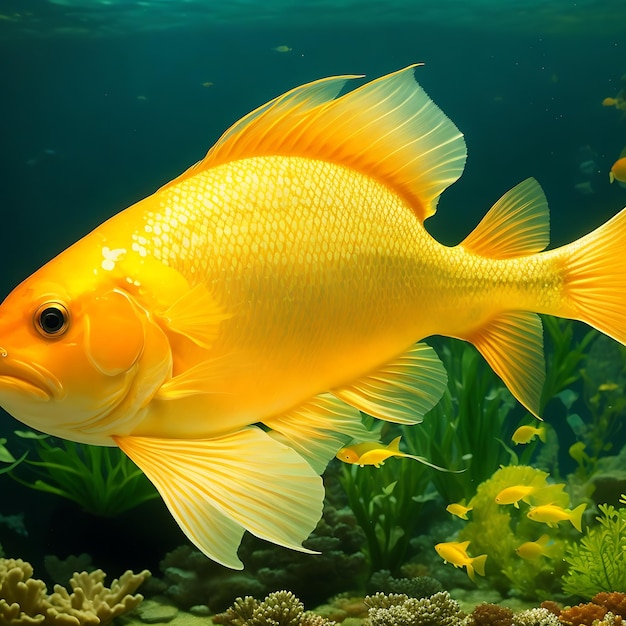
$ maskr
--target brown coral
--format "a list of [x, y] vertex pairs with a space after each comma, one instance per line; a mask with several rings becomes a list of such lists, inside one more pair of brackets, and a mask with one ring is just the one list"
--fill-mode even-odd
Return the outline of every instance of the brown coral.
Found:
[[593, 603], [603, 606], [609, 611], [617, 616], [621, 616], [622, 618], [626, 618], [626, 593], [618, 592], [600, 592], [591, 599]]
[[483, 603], [474, 608], [467, 621], [467, 626], [511, 626], [513, 619], [513, 612], [510, 608], [488, 603]]
[[43, 581], [32, 578], [33, 570], [30, 564], [20, 559], [0, 559], [0, 623], [18, 626], [100, 626], [108, 623], [115, 617], [135, 608], [144, 598], [139, 594], [132, 595], [140, 585], [151, 574], [146, 570], [138, 574], [128, 571], [113, 582], [110, 589], [104, 587], [105, 574], [100, 569], [90, 573], [75, 573], [70, 580], [71, 593], [60, 585], [55, 585], [53, 594], [48, 597], [46, 585]]
[[558, 617], [560, 614], [562, 609], [560, 605], [556, 602], [549, 600], [541, 602], [540, 607], [545, 609], [551, 613]]
[[608, 608], [592, 603], [585, 603], [563, 609], [559, 616], [559, 620], [564, 624], [571, 626], [593, 626], [595, 620], [602, 621], [607, 613]]

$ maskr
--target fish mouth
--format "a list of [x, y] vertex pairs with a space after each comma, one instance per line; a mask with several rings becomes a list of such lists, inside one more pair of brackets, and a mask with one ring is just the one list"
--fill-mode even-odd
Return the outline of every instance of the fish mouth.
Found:
[[[0, 363], [0, 396], [5, 392], [11, 393], [17, 392], [21, 395], [27, 395], [31, 398], [40, 401], [48, 401], [61, 392], [62, 386], [59, 380], [46, 370], [22, 361], [11, 359], [10, 366], [7, 364]], [[2, 369], [10, 369], [10, 372], [2, 372]], [[0, 358], [6, 358], [4, 351]]]

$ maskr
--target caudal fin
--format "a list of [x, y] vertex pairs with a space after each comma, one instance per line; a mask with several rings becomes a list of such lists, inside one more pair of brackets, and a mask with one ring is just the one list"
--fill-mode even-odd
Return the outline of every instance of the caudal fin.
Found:
[[582, 238], [560, 249], [566, 263], [563, 284], [568, 306], [572, 309], [567, 316], [581, 320], [605, 334], [626, 345], [626, 208], [606, 223]]

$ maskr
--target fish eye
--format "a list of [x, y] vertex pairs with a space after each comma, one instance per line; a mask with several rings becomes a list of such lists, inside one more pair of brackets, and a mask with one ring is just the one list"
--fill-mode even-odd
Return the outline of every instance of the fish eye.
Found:
[[64, 333], [67, 329], [69, 325], [69, 313], [66, 307], [62, 304], [58, 302], [47, 302], [40, 306], [35, 313], [35, 326], [40, 334], [46, 337], [55, 337]]

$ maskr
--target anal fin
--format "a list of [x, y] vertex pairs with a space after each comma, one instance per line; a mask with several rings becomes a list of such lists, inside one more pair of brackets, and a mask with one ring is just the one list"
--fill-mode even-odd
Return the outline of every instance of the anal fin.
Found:
[[347, 386], [331, 390], [334, 395], [362, 411], [377, 418], [397, 423], [414, 424], [421, 422], [424, 414], [432, 408], [442, 397], [447, 383], [447, 375], [444, 367], [434, 350], [424, 343], [418, 343], [405, 353], [379, 369]]
[[244, 529], [261, 538], [299, 551], [310, 552], [301, 545], [315, 527], [321, 516], [324, 493], [322, 482], [306, 461], [292, 449], [276, 441], [259, 428], [250, 427], [218, 438], [193, 440], [130, 436], [114, 438], [119, 447], [138, 465], [156, 487], [184, 533], [205, 555], [230, 568], [243, 569], [237, 551]]
[[474, 345], [516, 398], [536, 417], [540, 419], [540, 400], [545, 378], [545, 367], [543, 349], [543, 337], [542, 324], [538, 315], [527, 312], [509, 312], [492, 320], [486, 325], [470, 335], [462, 337]]

